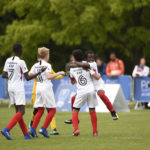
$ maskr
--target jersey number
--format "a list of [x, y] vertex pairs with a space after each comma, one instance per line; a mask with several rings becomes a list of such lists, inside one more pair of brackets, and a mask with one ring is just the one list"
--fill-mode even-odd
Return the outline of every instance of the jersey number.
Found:
[[37, 82], [43, 82], [43, 79], [41, 75], [38, 75], [37, 78]]
[[10, 73], [8, 77], [8, 80], [11, 80], [14, 74], [14, 69], [9, 69], [9, 73]]
[[87, 80], [84, 76], [80, 75], [78, 79], [78, 81], [81, 86], [85, 86], [87, 84]]

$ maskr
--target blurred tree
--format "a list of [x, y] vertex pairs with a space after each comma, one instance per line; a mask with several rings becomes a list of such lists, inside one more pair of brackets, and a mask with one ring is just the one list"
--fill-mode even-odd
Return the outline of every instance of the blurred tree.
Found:
[[0, 44], [1, 50], [0, 56], [1, 58], [0, 63], [4, 65], [4, 59], [11, 54], [12, 45], [16, 42], [22, 43], [24, 47], [24, 54], [23, 56], [30, 68], [36, 59], [37, 48], [40, 46], [46, 46], [52, 49], [52, 61], [56, 69], [62, 69], [69, 58], [70, 53], [73, 48], [93, 49], [97, 54], [102, 56], [106, 60], [108, 60], [108, 56], [111, 51], [117, 52], [118, 56], [125, 61], [126, 66], [126, 73], [131, 73], [134, 64], [138, 63], [139, 58], [143, 55], [147, 57], [150, 55], [149, 45], [150, 41], [150, 1], [148, 0], [102, 0], [38, 0], [34, 1], [26, 0], [22, 1], [18, 0], [0, 0]]

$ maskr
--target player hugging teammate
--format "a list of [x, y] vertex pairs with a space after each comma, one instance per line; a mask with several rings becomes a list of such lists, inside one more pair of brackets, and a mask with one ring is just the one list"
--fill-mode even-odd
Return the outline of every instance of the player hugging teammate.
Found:
[[[78, 136], [80, 134], [78, 126], [78, 114], [81, 107], [86, 103], [88, 105], [91, 118], [92, 125], [93, 129], [93, 136], [98, 136], [97, 125], [97, 118], [95, 110], [95, 108], [98, 104], [97, 97], [96, 99], [96, 94], [95, 90], [91, 76], [97, 79], [101, 77], [91, 70], [86, 70], [81, 67], [77, 67], [75, 68], [71, 68], [70, 71], [71, 83], [74, 84], [76, 83], [77, 85], [77, 93], [75, 101], [73, 105], [72, 119], [74, 130], [73, 134], [74, 136]], [[73, 51], [73, 55], [75, 59], [75, 61], [82, 62], [84, 57], [83, 56], [83, 52], [80, 50], [78, 49]]]

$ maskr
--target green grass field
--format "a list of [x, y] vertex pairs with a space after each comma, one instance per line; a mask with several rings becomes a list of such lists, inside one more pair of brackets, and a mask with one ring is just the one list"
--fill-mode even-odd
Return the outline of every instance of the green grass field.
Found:
[[[88, 150], [150, 150], [150, 110], [146, 110], [136, 111], [132, 109], [130, 113], [119, 113], [120, 117], [118, 121], [113, 121], [109, 113], [97, 113], [98, 119], [98, 125], [99, 137], [93, 137], [92, 132], [92, 128], [89, 115], [90, 114], [81, 112], [79, 116], [80, 120], [80, 124], [79, 127], [81, 136], [77, 137], [72, 136], [73, 129], [72, 125], [68, 125], [64, 124], [64, 120], [71, 118], [71, 112], [57, 112], [56, 117], [57, 125], [57, 129], [60, 133], [60, 135], [51, 136], [49, 140], [39, 135], [39, 139], [28, 140], [24, 140], [22, 133], [18, 125], [15, 126], [11, 132], [12, 139], [14, 140], [10, 141], [6, 140], [1, 134], [0, 137], [0, 150], [24, 150], [28, 149], [33, 150]], [[6, 126], [12, 117], [14, 113], [14, 108], [9, 108], [5, 105], [0, 104], [0, 129]], [[32, 111], [32, 107], [28, 106], [26, 109], [26, 113], [24, 117], [27, 124], [29, 123]], [[46, 111], [38, 128], [40, 128], [46, 115]], [[50, 131], [50, 127], [48, 130]]]

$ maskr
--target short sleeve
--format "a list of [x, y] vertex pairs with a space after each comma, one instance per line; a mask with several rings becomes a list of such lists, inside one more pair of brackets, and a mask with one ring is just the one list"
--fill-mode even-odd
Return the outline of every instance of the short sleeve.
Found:
[[7, 62], [9, 61], [6, 60], [3, 71], [6, 72], [8, 72], [8, 67]]
[[24, 73], [28, 72], [28, 68], [27, 67], [25, 61], [22, 60], [21, 66], [23, 73]]
[[52, 72], [52, 68], [50, 64], [48, 64], [46, 71], [47, 72], [51, 73]]

